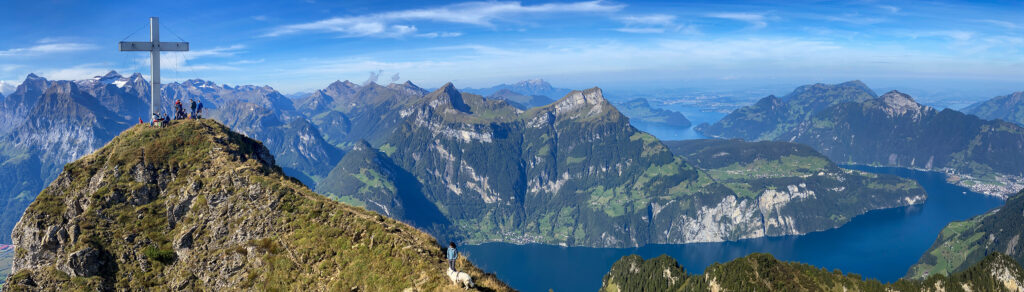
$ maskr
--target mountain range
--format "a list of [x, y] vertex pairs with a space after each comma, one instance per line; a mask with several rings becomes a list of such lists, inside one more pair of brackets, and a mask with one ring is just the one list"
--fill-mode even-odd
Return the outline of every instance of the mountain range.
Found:
[[986, 120], [950, 109], [939, 110], [917, 103], [908, 95], [894, 90], [879, 97], [860, 81], [853, 81], [834, 85], [818, 84], [802, 86], [782, 98], [771, 96], [762, 99], [755, 104], [736, 110], [714, 124], [701, 124], [696, 130], [711, 137], [744, 139], [750, 141], [770, 140], [795, 142], [811, 146], [833, 160], [842, 163], [905, 167], [947, 172], [950, 180], [976, 191], [1003, 198], [1024, 188], [1024, 155], [1024, 127], [1000, 120]]
[[[387, 133], [386, 138], [369, 137], [352, 150], [360, 154], [343, 160], [315, 189], [324, 194], [399, 218], [442, 237], [454, 235], [471, 244], [494, 241], [607, 247], [636, 246], [652, 243], [674, 243], [729, 240], [770, 235], [798, 234], [833, 228], [868, 210], [921, 203], [926, 196], [916, 183], [902, 179], [841, 170], [819, 155], [801, 152], [769, 157], [737, 156], [735, 169], [752, 164], [762, 167], [748, 171], [711, 173], [674, 154], [659, 140], [630, 126], [628, 119], [604, 98], [600, 88], [574, 91], [552, 104], [523, 111], [502, 100], [493, 100], [459, 91], [448, 84], [397, 109], [389, 107], [401, 101], [382, 102], [402, 117], [393, 130], [378, 129], [377, 133]], [[854, 198], [841, 208], [809, 210], [844, 191]], [[736, 142], [729, 150], [741, 151], [758, 145]], [[415, 214], [410, 214], [410, 206], [419, 206]], [[775, 167], [788, 170], [772, 174]]]
[[[3, 290], [77, 290], [100, 291], [127, 290], [294, 290], [351, 291], [376, 290], [456, 291], [447, 276], [442, 248], [431, 236], [405, 224], [364, 209], [334, 202], [307, 189], [302, 183], [286, 175], [263, 144], [211, 120], [175, 121], [164, 127], [138, 125], [127, 130], [96, 151], [66, 165], [55, 181], [42, 191], [13, 230], [15, 253], [12, 272]], [[488, 291], [512, 291], [492, 275], [485, 274], [464, 259], [459, 262], [460, 269], [472, 275], [481, 289]]]
[[[226, 86], [199, 79], [165, 85], [164, 105], [192, 99], [205, 103], [207, 116], [264, 143], [284, 172], [325, 195], [398, 218], [442, 238], [462, 239], [470, 243], [497, 241], [592, 246], [635, 246], [647, 244], [729, 240], [763, 236], [797, 234], [833, 228], [868, 210], [922, 203], [925, 195], [918, 185], [902, 179], [838, 170], [830, 161], [802, 152], [765, 162], [749, 156], [732, 162], [740, 165], [754, 163], [756, 171], [734, 172], [701, 167], [671, 152], [663, 143], [629, 125], [629, 119], [604, 98], [599, 88], [573, 92], [552, 103], [524, 110], [503, 99], [492, 99], [460, 92], [450, 83], [430, 93], [410, 82], [384, 85], [337, 81], [303, 99], [293, 100], [266, 86]], [[10, 132], [4, 143], [5, 163], [1, 175], [24, 183], [4, 194], [8, 202], [3, 221], [9, 229], [43, 184], [53, 179], [64, 164], [96, 149], [145, 114], [145, 100], [149, 89], [139, 74], [127, 77], [112, 73], [85, 81], [49, 81], [31, 75], [20, 92], [44, 92], [32, 84], [66, 84], [45, 88], [53, 94], [40, 94], [40, 98], [64, 98], [77, 108], [50, 110], [72, 117], [86, 116], [91, 123], [24, 123], [32, 127]], [[844, 208], [807, 212], [815, 205], [840, 192], [857, 192]], [[774, 167], [792, 170], [767, 178], [764, 173]], [[41, 113], [25, 116], [46, 121], [60, 120]], [[53, 104], [33, 104], [42, 112]], [[358, 153], [347, 160], [344, 148]], [[757, 147], [740, 143], [732, 148]]]
[[485, 96], [489, 96], [499, 92], [499, 91], [506, 90], [527, 96], [535, 96], [556, 97], [563, 96], [571, 91], [571, 89], [559, 88], [554, 87], [549, 83], [541, 78], [521, 81], [513, 84], [502, 84], [486, 88], [464, 88], [459, 91]]

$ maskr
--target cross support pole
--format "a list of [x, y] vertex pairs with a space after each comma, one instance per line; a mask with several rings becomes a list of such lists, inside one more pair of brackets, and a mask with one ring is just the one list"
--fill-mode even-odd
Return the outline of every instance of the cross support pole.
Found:
[[189, 42], [160, 42], [159, 37], [159, 28], [158, 17], [150, 17], [151, 41], [147, 42], [119, 42], [120, 51], [149, 51], [151, 55], [151, 118], [155, 117], [160, 111], [161, 107], [160, 64], [160, 51], [189, 51]]

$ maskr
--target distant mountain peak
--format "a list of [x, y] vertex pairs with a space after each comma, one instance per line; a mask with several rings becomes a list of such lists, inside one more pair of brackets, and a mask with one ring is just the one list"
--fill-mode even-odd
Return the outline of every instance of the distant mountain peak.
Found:
[[583, 91], [577, 90], [572, 91], [555, 103], [556, 113], [560, 114], [590, 107], [593, 107], [590, 112], [600, 112], [606, 104], [610, 106], [608, 101], [603, 97], [603, 91], [597, 87], [581, 90]]
[[366, 151], [374, 148], [369, 144], [369, 142], [364, 139], [360, 139], [354, 143], [352, 150], [355, 151]]
[[336, 80], [336, 81], [328, 85], [329, 90], [330, 89], [341, 88], [347, 88], [351, 89], [360, 87], [359, 86], [359, 85], [349, 81], [349, 80], [342, 81], [338, 80]]
[[97, 78], [104, 79], [115, 78], [119, 78], [124, 77], [115, 70], [111, 70], [106, 74], [102, 76], [96, 76]]
[[427, 95], [430, 106], [435, 108], [444, 105], [450, 105], [453, 109], [464, 112], [470, 112], [470, 108], [464, 101], [461, 94], [450, 81], [433, 92]]
[[878, 98], [887, 113], [902, 115], [908, 113], [917, 113], [927, 108], [929, 108], [918, 103], [910, 96], [895, 90], [893, 90], [885, 94]]
[[26, 77], [25, 81], [36, 80], [46, 80], [46, 78], [41, 77], [33, 73], [29, 73]]
[[513, 85], [517, 87], [523, 87], [528, 88], [535, 91], [547, 91], [553, 89], [552, 85], [544, 80], [539, 78], [535, 78], [537, 79], [533, 79], [521, 81]]

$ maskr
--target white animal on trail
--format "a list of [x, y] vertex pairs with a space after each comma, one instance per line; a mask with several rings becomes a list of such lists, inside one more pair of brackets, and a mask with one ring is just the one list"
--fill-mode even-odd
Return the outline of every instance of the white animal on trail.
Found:
[[447, 269], [447, 275], [452, 282], [461, 288], [465, 288], [467, 289], [476, 287], [475, 286], [470, 275], [464, 272], [455, 271], [451, 269]]

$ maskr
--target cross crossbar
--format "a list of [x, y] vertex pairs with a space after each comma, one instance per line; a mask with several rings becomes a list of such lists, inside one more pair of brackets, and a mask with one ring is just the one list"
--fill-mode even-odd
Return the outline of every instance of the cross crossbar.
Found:
[[[153, 42], [120, 42], [120, 51], [154, 51]], [[159, 42], [155, 50], [162, 51], [189, 51], [189, 42]]]

